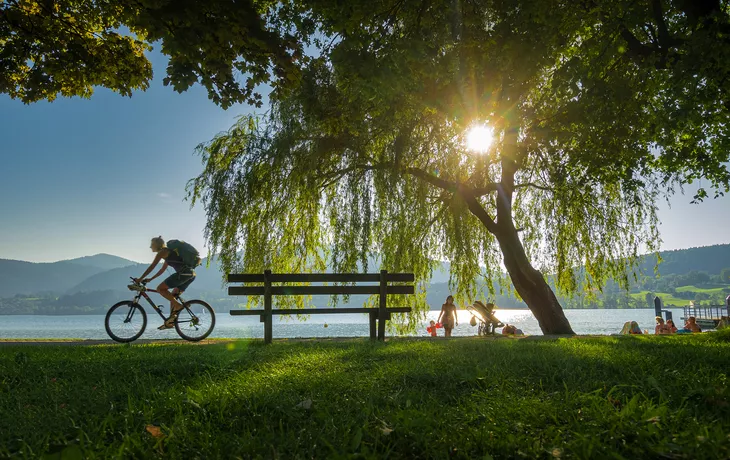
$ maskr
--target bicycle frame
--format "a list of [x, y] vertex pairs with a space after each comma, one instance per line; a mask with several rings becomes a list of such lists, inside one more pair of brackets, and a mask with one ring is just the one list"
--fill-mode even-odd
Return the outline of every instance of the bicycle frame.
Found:
[[[135, 304], [139, 304], [139, 299], [144, 298], [161, 318], [164, 323], [167, 319], [162, 311], [152, 300], [147, 293], [150, 292], [160, 294], [157, 290], [148, 288], [144, 285], [140, 285], [142, 289], [138, 290], [133, 300]], [[184, 307], [179, 311], [186, 310], [190, 315], [191, 319], [184, 321], [177, 320], [176, 323], [191, 323], [196, 326], [199, 322], [198, 318], [185, 304], [185, 302], [180, 295], [175, 295], [175, 299]], [[124, 322], [126, 323], [130, 322], [134, 314], [135, 309], [131, 308], [127, 315]]]
[[[167, 319], [161, 309], [155, 304], [147, 293], [150, 292], [159, 294], [158, 290], [150, 289], [145, 287], [145, 291], [138, 291], [136, 296], [134, 298], [134, 302], [139, 303], [140, 298], [144, 298], [150, 305], [158, 314], [164, 322]], [[184, 300], [180, 296], [176, 296], [176, 300], [177, 300], [182, 304], [184, 304]]]

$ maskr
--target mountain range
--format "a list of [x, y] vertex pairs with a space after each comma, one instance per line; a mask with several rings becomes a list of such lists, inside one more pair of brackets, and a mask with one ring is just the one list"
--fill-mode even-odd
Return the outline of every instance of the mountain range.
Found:
[[[139, 277], [149, 265], [107, 254], [99, 254], [50, 263], [36, 263], [14, 260], [0, 259], [0, 299], [20, 295], [31, 295], [41, 293], [61, 295], [100, 290], [124, 290], [129, 281], [129, 277]], [[190, 293], [222, 290], [223, 286], [223, 276], [217, 259], [212, 259], [209, 266], [205, 258], [202, 265], [196, 269], [197, 277], [190, 289]], [[435, 271], [432, 283], [444, 283], [448, 281], [448, 264], [442, 264], [441, 269]], [[154, 281], [161, 281], [169, 274], [174, 272], [168, 267], [168, 273]], [[369, 266], [376, 266], [373, 260]]]
[[[0, 259], [0, 314], [9, 311], [23, 311], [36, 308], [28, 304], [42, 298], [45, 306], [38, 305], [37, 311], [47, 309], [50, 302], [67, 308], [74, 307], [96, 310], [103, 307], [100, 299], [118, 299], [130, 297], [126, 288], [130, 277], [140, 276], [148, 265], [109, 254], [98, 254], [50, 263], [35, 263], [23, 261]], [[662, 278], [679, 277], [689, 273], [704, 272], [719, 278], [719, 273], [730, 266], [730, 244], [660, 252], [659, 256], [662, 260], [658, 271]], [[220, 265], [214, 258], [207, 267], [207, 261], [196, 270], [198, 277], [188, 291], [188, 298], [194, 296], [233, 306], [245, 299], [227, 297]], [[449, 291], [447, 284], [449, 264], [445, 263], [434, 272], [428, 292], [428, 302], [437, 309]], [[655, 279], [654, 270], [658, 255], [646, 255], [639, 265], [639, 272], [645, 275], [644, 280]], [[513, 308], [525, 305], [515, 299], [498, 295], [497, 301]], [[665, 292], [652, 284], [648, 287], [644, 285], [634, 287], [632, 291], [641, 292], [646, 291]], [[379, 265], [371, 260], [371, 272]], [[162, 281], [166, 274], [155, 281]]]
[[16, 260], [0, 259], [0, 298], [14, 296], [20, 294], [34, 294], [43, 292], [54, 293], [63, 293], [92, 276], [111, 270], [135, 264], [135, 262], [119, 257], [107, 254], [99, 254], [80, 258], [49, 263], [35, 263]]

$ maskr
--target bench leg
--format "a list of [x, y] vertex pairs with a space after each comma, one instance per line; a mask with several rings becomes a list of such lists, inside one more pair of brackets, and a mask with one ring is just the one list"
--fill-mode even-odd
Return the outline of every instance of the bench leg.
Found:
[[370, 337], [371, 341], [376, 339], [376, 335], [377, 327], [376, 329], [377, 319], [377, 312], [370, 312], [369, 315], [369, 327]]
[[267, 344], [271, 344], [273, 339], [273, 318], [271, 313], [265, 315], [264, 330], [264, 342]]
[[385, 331], [388, 320], [391, 320], [391, 312], [385, 312], [382, 316], [378, 314], [377, 340], [381, 341], [385, 341]]

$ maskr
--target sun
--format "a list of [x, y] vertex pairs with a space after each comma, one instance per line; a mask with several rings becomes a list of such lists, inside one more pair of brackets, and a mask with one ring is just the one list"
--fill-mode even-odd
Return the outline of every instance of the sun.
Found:
[[482, 154], [488, 150], [493, 140], [493, 133], [491, 129], [484, 125], [474, 125], [467, 133], [466, 141], [468, 149]]

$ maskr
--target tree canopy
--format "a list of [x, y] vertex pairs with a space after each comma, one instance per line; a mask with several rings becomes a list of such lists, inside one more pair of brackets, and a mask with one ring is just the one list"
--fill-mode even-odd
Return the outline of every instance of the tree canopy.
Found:
[[296, 79], [298, 68], [295, 64], [302, 52], [304, 41], [298, 38], [311, 33], [309, 22], [303, 17], [288, 22], [296, 27], [291, 35], [281, 23], [275, 3], [264, 0], [235, 1], [231, 0], [184, 1], [158, 0], [6, 0], [0, 3], [0, 91], [27, 103], [55, 99], [57, 95], [89, 97], [98, 85], [130, 97], [133, 91], [146, 89], [152, 77], [152, 67], [145, 53], [157, 42], [169, 61], [164, 82], [181, 93], [197, 82], [206, 88], [211, 99], [225, 108], [240, 101], [261, 106], [261, 94], [255, 90], [258, 85]]
[[[232, 129], [199, 148], [206, 170], [189, 185], [192, 199], [203, 201], [208, 214], [207, 237], [212, 251], [219, 251], [226, 270], [322, 270], [327, 261], [337, 271], [363, 270], [368, 255], [378, 255], [384, 269], [413, 271], [426, 280], [436, 258], [451, 260], [453, 286], [461, 298], [474, 298], [475, 279], [500, 277], [503, 263], [516, 290], [534, 312], [544, 332], [572, 332], [544, 275], [553, 274], [560, 292], [599, 288], [609, 278], [628, 283], [625, 260], [659, 245], [655, 201], [665, 192], [702, 180], [695, 199], [729, 190], [728, 149], [730, 18], [727, 1], [527, 1], [477, 0], [462, 2], [376, 0], [335, 3], [321, 0], [247, 4], [219, 1], [206, 4], [153, 2], [143, 8], [125, 6], [103, 31], [128, 26], [138, 47], [160, 39], [171, 60], [167, 79], [180, 91], [199, 80], [222, 106], [237, 100], [253, 100], [256, 85], [280, 75], [266, 115], [241, 118]], [[470, 152], [464, 141], [470, 128], [483, 123], [491, 129], [495, 140], [485, 153]], [[31, 34], [22, 38], [5, 14], [4, 43], [47, 43]], [[14, 76], [2, 88], [23, 88], [24, 79]], [[319, 44], [313, 56], [300, 55], [303, 44]], [[20, 53], [15, 67], [21, 68], [30, 58]], [[247, 72], [245, 82], [237, 82], [234, 71]], [[241, 37], [245, 30], [269, 39]], [[48, 47], [67, 46], [63, 40]]]

